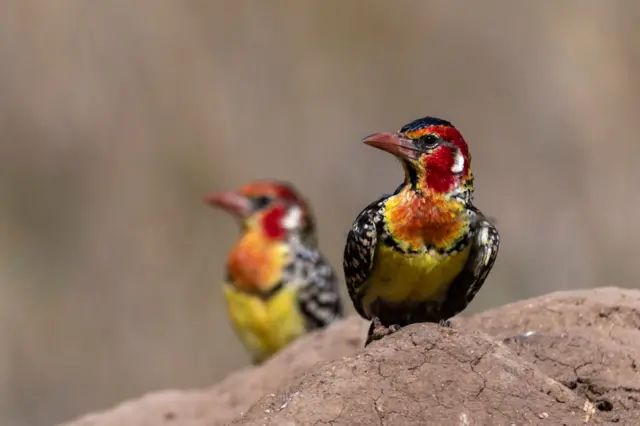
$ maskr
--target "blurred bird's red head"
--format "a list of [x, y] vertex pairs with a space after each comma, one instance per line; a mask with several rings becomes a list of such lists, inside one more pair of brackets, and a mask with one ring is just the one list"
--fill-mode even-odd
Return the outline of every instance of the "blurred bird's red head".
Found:
[[410, 184], [414, 189], [439, 193], [446, 193], [452, 190], [467, 178], [470, 173], [470, 156], [467, 144], [458, 130], [448, 121], [432, 117], [425, 117], [413, 121], [404, 126], [398, 132], [376, 133], [363, 138], [364, 143], [390, 153], [397, 157], [403, 165], [405, 172], [405, 183]]
[[312, 232], [314, 225], [310, 210], [305, 200], [295, 191], [291, 185], [280, 181], [270, 180], [260, 180], [245, 185], [237, 191], [223, 191], [210, 194], [205, 197], [205, 202], [222, 209], [232, 214], [240, 220], [245, 228], [261, 226], [270, 237], [279, 237], [289, 231]]

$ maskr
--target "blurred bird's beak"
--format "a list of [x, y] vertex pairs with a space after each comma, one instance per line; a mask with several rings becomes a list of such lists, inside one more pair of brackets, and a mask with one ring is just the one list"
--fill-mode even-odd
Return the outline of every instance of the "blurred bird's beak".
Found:
[[412, 140], [399, 133], [389, 133], [376, 133], [368, 136], [363, 139], [362, 142], [373, 147], [389, 152], [397, 157], [409, 160], [418, 160], [420, 153]]
[[251, 203], [249, 199], [232, 191], [224, 191], [222, 192], [214, 193], [206, 196], [204, 199], [205, 202], [220, 208], [230, 213], [242, 218], [249, 216], [251, 209]]

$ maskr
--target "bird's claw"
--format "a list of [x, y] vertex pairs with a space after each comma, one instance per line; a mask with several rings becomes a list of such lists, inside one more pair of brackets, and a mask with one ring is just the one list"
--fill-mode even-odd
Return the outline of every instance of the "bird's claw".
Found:
[[440, 320], [439, 323], [440, 326], [447, 328], [452, 328], [452, 324], [451, 321], [447, 320]]
[[374, 341], [379, 340], [400, 330], [401, 326], [397, 324], [393, 324], [387, 327], [382, 324], [379, 318], [375, 317], [372, 321], [371, 325], [369, 329], [366, 341], [364, 346], [367, 346]]
[[[385, 337], [398, 331], [402, 328], [400, 325], [396, 324], [389, 325], [388, 327], [383, 325], [378, 317], [373, 317], [367, 336], [367, 338], [364, 346], [367, 346], [374, 341], [379, 340]], [[452, 328], [452, 322], [448, 320], [441, 320], [437, 323], [442, 327], [447, 328]]]

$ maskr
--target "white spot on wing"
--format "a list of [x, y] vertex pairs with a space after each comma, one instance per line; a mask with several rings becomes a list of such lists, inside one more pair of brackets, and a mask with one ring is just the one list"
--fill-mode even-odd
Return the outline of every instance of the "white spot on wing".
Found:
[[487, 227], [483, 227], [483, 228], [481, 231], [480, 238], [481, 244], [485, 245], [486, 244], [488, 243], [489, 234], [489, 230]]

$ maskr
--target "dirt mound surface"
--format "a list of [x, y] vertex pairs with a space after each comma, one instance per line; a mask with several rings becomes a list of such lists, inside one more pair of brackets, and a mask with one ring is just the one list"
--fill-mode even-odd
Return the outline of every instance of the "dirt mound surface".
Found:
[[433, 325], [413, 325], [381, 342], [374, 344], [366, 352], [341, 361], [329, 362], [299, 377], [281, 391], [263, 398], [242, 418], [234, 423], [240, 425], [286, 425], [342, 424], [377, 425], [386, 424], [409, 425], [481, 424], [486, 425], [510, 424], [515, 422], [531, 424], [546, 418], [552, 424], [577, 424], [586, 418], [583, 409], [585, 400], [521, 359], [502, 344], [483, 334], [462, 332]]
[[482, 313], [460, 322], [460, 327], [481, 330], [491, 335], [504, 337], [519, 333], [536, 332], [529, 337], [507, 340], [506, 344], [516, 354], [579, 395], [588, 398], [598, 410], [597, 417], [605, 420], [611, 424], [640, 425], [640, 291], [611, 288], [555, 293], [541, 297], [508, 305]]
[[455, 318], [452, 330], [429, 324], [415, 324], [362, 349], [367, 324], [354, 316], [296, 342], [262, 366], [238, 371], [208, 390], [158, 392], [121, 405], [110, 411], [82, 417], [66, 426], [219, 425], [227, 424], [246, 425], [519, 425], [525, 424], [556, 425], [608, 424], [638, 425], [640, 417], [640, 291], [609, 288], [591, 290], [560, 292], [511, 304], [467, 318]]
[[201, 425], [212, 426], [225, 425], [247, 410], [261, 397], [280, 388], [321, 361], [340, 358], [351, 355], [362, 348], [368, 324], [360, 318], [353, 316], [291, 344], [287, 349], [258, 367], [250, 367], [233, 373], [223, 380], [209, 389], [184, 391], [178, 390], [169, 390], [151, 393], [140, 398], [122, 403], [109, 411], [85, 415], [77, 420], [65, 424], [65, 426], [140, 426], [163, 425], [190, 426]]

